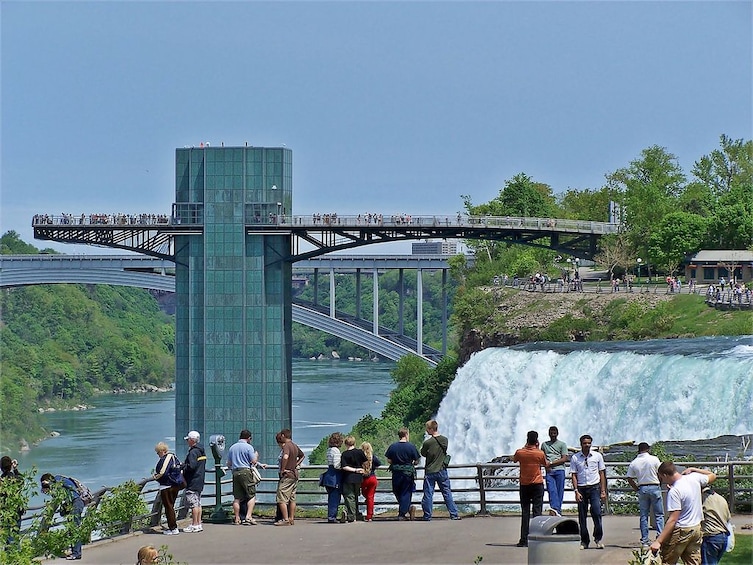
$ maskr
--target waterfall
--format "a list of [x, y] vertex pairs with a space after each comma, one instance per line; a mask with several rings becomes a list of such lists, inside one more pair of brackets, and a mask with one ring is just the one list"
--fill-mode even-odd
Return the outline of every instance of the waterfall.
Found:
[[502, 454], [511, 454], [524, 444], [527, 430], [537, 430], [542, 442], [548, 439], [547, 430], [551, 424], [560, 429], [559, 438], [577, 448], [579, 435], [590, 434], [597, 445], [627, 441], [643, 441], [705, 439], [727, 434], [739, 435], [753, 432], [753, 339], [749, 336], [736, 338], [707, 338], [602, 344], [534, 344], [512, 348], [491, 348], [477, 353], [460, 369], [441, 404], [437, 416], [441, 432], [449, 438], [454, 463], [484, 462]]

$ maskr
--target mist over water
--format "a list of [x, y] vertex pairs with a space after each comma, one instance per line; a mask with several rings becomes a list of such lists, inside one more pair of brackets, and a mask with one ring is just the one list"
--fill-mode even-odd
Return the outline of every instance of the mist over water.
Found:
[[537, 430], [543, 442], [550, 424], [558, 426], [561, 439], [571, 446], [577, 446], [579, 436], [586, 433], [593, 436], [595, 445], [628, 441], [688, 440], [712, 438], [726, 434], [739, 435], [753, 433], [753, 339], [749, 336], [734, 338], [708, 338], [600, 344], [533, 344], [511, 348], [491, 348], [475, 354], [459, 371], [439, 409], [440, 432], [448, 436], [454, 463], [487, 462], [496, 456], [512, 453], [524, 444], [527, 430]]

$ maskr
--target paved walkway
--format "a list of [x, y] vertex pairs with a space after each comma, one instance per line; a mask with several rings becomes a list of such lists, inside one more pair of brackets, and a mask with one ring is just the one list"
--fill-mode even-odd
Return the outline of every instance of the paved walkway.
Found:
[[[522, 564], [528, 562], [528, 549], [515, 547], [519, 534], [520, 516], [470, 517], [460, 521], [438, 518], [428, 522], [398, 522], [393, 519], [376, 517], [372, 523], [331, 524], [315, 519], [300, 519], [292, 527], [274, 527], [270, 521], [260, 519], [258, 526], [235, 526], [228, 524], [205, 524], [203, 533], [165, 536], [158, 530], [133, 535], [85, 546], [81, 563], [105, 565], [134, 565], [138, 548], [144, 545], [167, 545], [174, 561], [190, 565], [217, 565], [246, 563], [275, 564], [357, 564], [367, 563], [382, 564], [443, 563], [472, 564], [479, 558], [483, 558], [482, 564]], [[604, 522], [605, 550], [591, 549], [573, 552], [569, 543], [555, 544], [568, 546], [570, 556], [562, 563], [601, 564], [626, 564], [631, 559], [633, 550], [639, 548], [638, 516], [606, 516]], [[738, 533], [742, 524], [750, 521], [750, 516], [737, 516], [735, 520]], [[64, 563], [61, 558], [44, 563]], [[533, 549], [540, 557], [541, 547]]]

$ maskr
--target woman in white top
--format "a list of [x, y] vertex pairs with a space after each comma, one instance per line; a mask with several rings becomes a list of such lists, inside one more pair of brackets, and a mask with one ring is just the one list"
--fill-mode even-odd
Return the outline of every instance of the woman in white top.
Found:
[[[329, 472], [335, 471], [340, 474], [341, 464], [341, 453], [340, 448], [343, 443], [343, 437], [341, 433], [335, 432], [329, 436], [326, 458], [329, 468]], [[338, 487], [325, 487], [328, 494], [328, 523], [336, 523], [337, 519], [337, 512], [341, 496], [341, 481], [338, 481]]]

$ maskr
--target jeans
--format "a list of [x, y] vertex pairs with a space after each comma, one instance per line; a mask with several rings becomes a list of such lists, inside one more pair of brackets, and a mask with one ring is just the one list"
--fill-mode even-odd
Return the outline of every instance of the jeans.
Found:
[[337, 512], [341, 497], [341, 492], [340, 488], [334, 487], [325, 487], [327, 492], [327, 517], [329, 521], [335, 521], [337, 518]]
[[399, 471], [393, 471], [392, 478], [392, 490], [399, 505], [398, 512], [399, 517], [405, 517], [409, 510], [411, 504], [412, 494], [415, 489], [415, 483], [412, 476]]
[[565, 469], [561, 469], [547, 472], [545, 478], [546, 486], [549, 496], [549, 503], [550, 507], [560, 513], [562, 512], [562, 504], [564, 495], [565, 477]]
[[521, 516], [520, 543], [527, 544], [531, 515], [531, 505], [533, 508], [532, 517], [542, 516], [543, 506], [544, 486], [541, 482], [540, 484], [520, 485], [520, 495], [522, 512]]
[[448, 473], [446, 469], [443, 469], [438, 472], [425, 474], [423, 485], [423, 496], [421, 505], [422, 507], [424, 520], [430, 520], [432, 515], [433, 503], [433, 495], [436, 483], [438, 485], [451, 518], [458, 518], [458, 511], [453, 499]]
[[701, 548], [701, 553], [702, 563], [705, 565], [717, 565], [723, 556], [726, 550], [727, 539], [728, 535], [726, 532], [703, 537]]
[[[77, 496], [73, 501], [73, 511], [72, 511], [74, 523], [78, 526], [82, 524], [82, 516], [85, 506], [82, 500]], [[74, 557], [81, 557], [82, 553], [82, 541], [78, 537], [72, 546], [72, 550], [71, 555]]]
[[586, 486], [579, 486], [578, 490], [582, 497], [581, 501], [578, 504], [578, 513], [581, 542], [586, 548], [590, 543], [590, 539], [587, 524], [587, 520], [589, 505], [592, 519], [594, 525], [593, 536], [595, 541], [600, 542], [603, 536], [602, 521], [600, 494], [601, 484]]
[[664, 514], [661, 487], [658, 485], [645, 485], [639, 487], [638, 494], [640, 517], [641, 544], [646, 546], [649, 542], [649, 512], [653, 513], [655, 520], [657, 533], [661, 533], [664, 526]]

